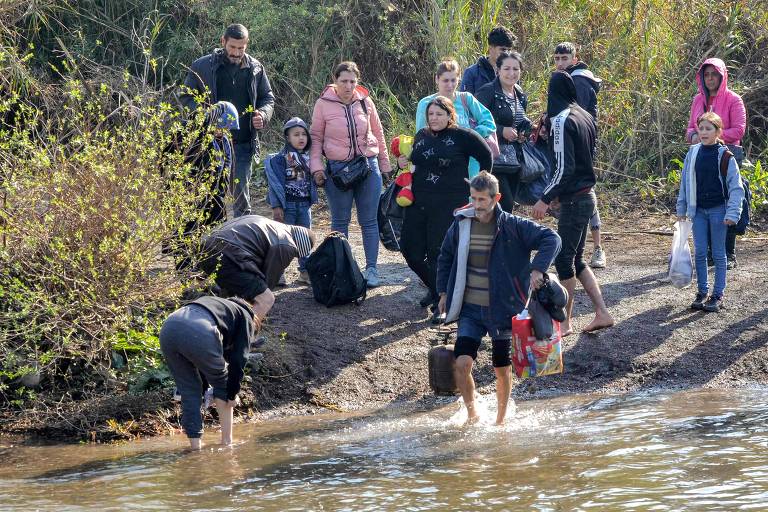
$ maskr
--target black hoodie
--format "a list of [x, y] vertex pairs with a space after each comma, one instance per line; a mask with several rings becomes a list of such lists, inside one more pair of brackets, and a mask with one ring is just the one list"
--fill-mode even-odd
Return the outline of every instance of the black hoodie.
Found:
[[598, 118], [597, 95], [601, 87], [602, 79], [595, 77], [585, 62], [578, 62], [565, 70], [572, 76], [576, 88], [577, 98], [577, 103], [585, 110], [592, 115], [596, 123]]
[[227, 373], [227, 396], [215, 396], [223, 400], [234, 400], [240, 389], [251, 342], [255, 335], [254, 322], [254, 313], [251, 305], [245, 301], [236, 297], [227, 299], [210, 296], [205, 296], [197, 299], [193, 303], [203, 307], [212, 315], [222, 339], [223, 357], [228, 364]]
[[551, 75], [548, 91], [547, 115], [552, 125], [549, 140], [549, 155], [552, 162], [553, 173], [551, 181], [544, 191], [542, 201], [548, 204], [555, 198], [565, 201], [581, 191], [586, 191], [595, 185], [596, 179], [593, 167], [593, 159], [596, 141], [596, 128], [594, 118], [576, 103], [576, 90], [573, 80], [569, 74], [563, 71], [556, 71]]

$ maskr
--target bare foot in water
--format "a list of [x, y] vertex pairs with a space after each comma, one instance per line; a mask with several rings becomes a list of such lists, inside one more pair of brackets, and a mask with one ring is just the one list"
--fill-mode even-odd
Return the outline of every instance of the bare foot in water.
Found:
[[480, 420], [480, 416], [476, 414], [473, 415], [468, 417], [465, 423], [465, 426], [467, 426], [475, 424], [479, 422]]
[[479, 422], [480, 418], [475, 409], [474, 404], [467, 404], [467, 409], [468, 417], [464, 425], [471, 425]]
[[590, 333], [595, 332], [601, 329], [612, 327], [615, 323], [613, 318], [610, 314], [606, 313], [597, 313], [594, 319], [588, 325], [584, 327], [583, 332]]

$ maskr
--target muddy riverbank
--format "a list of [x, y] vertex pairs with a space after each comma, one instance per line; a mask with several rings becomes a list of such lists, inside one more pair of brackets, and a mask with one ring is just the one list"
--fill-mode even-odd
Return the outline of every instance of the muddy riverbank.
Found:
[[[591, 335], [579, 331], [591, 320], [589, 299], [581, 289], [576, 292], [576, 333], [564, 340], [565, 374], [515, 382], [513, 395], [518, 400], [572, 393], [611, 393], [656, 388], [726, 388], [768, 383], [768, 305], [763, 288], [768, 276], [768, 254], [760, 234], [738, 240], [739, 268], [729, 272], [725, 311], [714, 315], [688, 309], [694, 290], [676, 290], [664, 280], [671, 237], [657, 233], [671, 230], [671, 217], [649, 214], [640, 219], [623, 220], [615, 217], [605, 222], [608, 267], [596, 272], [607, 303], [617, 322], [614, 328]], [[381, 249], [378, 269], [384, 285], [370, 291], [361, 306], [324, 307], [314, 301], [309, 287], [292, 284], [298, 274], [294, 262], [287, 272], [288, 286], [276, 291], [277, 301], [264, 330], [270, 341], [264, 348], [265, 362], [246, 377], [239, 421], [253, 421], [278, 415], [310, 414], [319, 411], [345, 411], [380, 408], [403, 403], [431, 406], [437, 402], [429, 390], [427, 378], [427, 351], [440, 340], [430, 329], [428, 312], [417, 304], [425, 290], [399, 254]], [[1, 433], [33, 434], [54, 440], [112, 440], [167, 433], [178, 427], [178, 409], [167, 390], [138, 395], [107, 390], [86, 400], [66, 402], [42, 396], [39, 404], [22, 411], [0, 412]], [[482, 349], [475, 375], [482, 394], [495, 392], [489, 351]], [[350, 238], [359, 262], [363, 260], [359, 228], [353, 225]], [[321, 214], [315, 224], [321, 233], [328, 233], [328, 219]]]

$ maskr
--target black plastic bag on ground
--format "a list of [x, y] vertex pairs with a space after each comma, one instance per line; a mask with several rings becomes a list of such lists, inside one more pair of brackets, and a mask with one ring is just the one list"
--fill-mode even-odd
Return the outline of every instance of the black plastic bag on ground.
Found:
[[396, 197], [401, 188], [393, 180], [386, 188], [380, 197], [379, 205], [377, 214], [380, 240], [387, 250], [401, 252], [400, 243], [401, 232], [404, 214], [404, 208], [397, 204]]
[[360, 269], [352, 254], [351, 248], [345, 236], [338, 232], [331, 232], [309, 257], [306, 263], [306, 268], [309, 275], [315, 300], [329, 307], [336, 305], [351, 303], [358, 304], [365, 299], [367, 289], [366, 282]]

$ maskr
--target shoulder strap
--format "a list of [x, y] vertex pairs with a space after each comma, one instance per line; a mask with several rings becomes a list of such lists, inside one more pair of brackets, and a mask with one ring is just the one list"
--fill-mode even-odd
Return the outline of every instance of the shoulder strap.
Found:
[[720, 161], [720, 172], [723, 178], [727, 177], [728, 170], [730, 159], [734, 155], [730, 150], [726, 150], [723, 155]]
[[366, 101], [367, 97], [360, 99], [361, 106], [365, 114], [368, 115], [367, 103]]
[[730, 150], [726, 150], [723, 154], [720, 160], [720, 173], [722, 177], [722, 185], [724, 197], [728, 200], [729, 198], [729, 192], [726, 181], [730, 160], [733, 154]]

